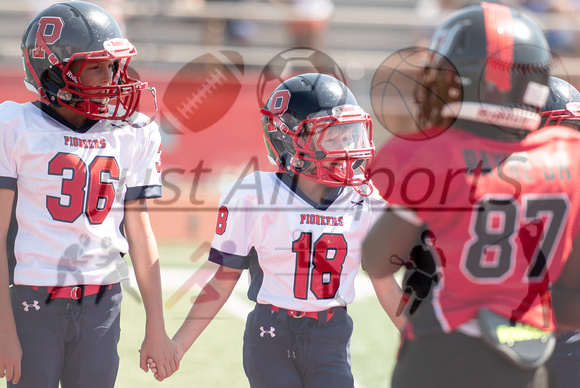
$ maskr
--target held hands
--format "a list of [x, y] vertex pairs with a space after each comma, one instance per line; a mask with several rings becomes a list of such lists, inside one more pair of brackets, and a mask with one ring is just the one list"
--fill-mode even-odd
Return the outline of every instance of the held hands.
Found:
[[153, 373], [155, 378], [159, 381], [163, 381], [164, 379], [169, 377], [178, 370], [180, 361], [183, 355], [178, 353], [177, 349], [174, 344], [166, 334], [154, 340], [146, 337], [142, 345], [140, 352], [140, 368], [146, 372], [150, 369]]
[[8, 336], [0, 334], [0, 378], [6, 377], [6, 380], [16, 384], [19, 382], [21, 375], [21, 366], [22, 350], [20, 344], [16, 335], [12, 336]]
[[[162, 381], [163, 379], [160, 374], [162, 370], [160, 364], [156, 362], [154, 358], [149, 357], [146, 361], [147, 365], [154, 375], [154, 376], [158, 381]], [[172, 341], [173, 346], [176, 352], [176, 355], [179, 363], [183, 357], [185, 352], [181, 350], [176, 342]]]

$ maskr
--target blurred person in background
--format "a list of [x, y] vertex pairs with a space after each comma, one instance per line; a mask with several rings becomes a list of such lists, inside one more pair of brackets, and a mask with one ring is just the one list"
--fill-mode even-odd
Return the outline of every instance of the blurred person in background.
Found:
[[[540, 114], [542, 118], [541, 127], [556, 125], [568, 126], [577, 131], [580, 131], [580, 92], [572, 85], [568, 82], [558, 77], [550, 77], [549, 83], [550, 89], [550, 94], [547, 102], [543, 110]], [[571, 330], [559, 329], [560, 332], [558, 336], [552, 360], [558, 381], [558, 388], [576, 388], [580, 387], [580, 331], [576, 330]]]
[[320, 48], [323, 46], [326, 33], [328, 29], [330, 21], [334, 11], [334, 4], [332, 0], [268, 0], [271, 4], [280, 5], [286, 9], [285, 13], [288, 19], [286, 23], [291, 39], [289, 44], [293, 47], [299, 47]]

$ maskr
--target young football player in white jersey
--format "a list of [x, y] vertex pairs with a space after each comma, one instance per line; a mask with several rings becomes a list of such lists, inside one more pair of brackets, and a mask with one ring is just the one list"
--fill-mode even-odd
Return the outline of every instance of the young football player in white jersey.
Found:
[[27, 85], [39, 94], [39, 101], [20, 104], [9, 101], [0, 104], [0, 377], [6, 376], [9, 387], [108, 387], [114, 387], [119, 363], [117, 348], [120, 332], [121, 281], [129, 274], [122, 255], [129, 251], [146, 312], [145, 338], [140, 351], [140, 367], [147, 372], [146, 357], [156, 357], [159, 380], [171, 375], [178, 367], [178, 359], [164, 326], [157, 246], [148, 218], [146, 199], [161, 196], [160, 133], [152, 120], [136, 111], [142, 93], [147, 93], [147, 84], [127, 76], [128, 63], [137, 51], [123, 36], [115, 20], [103, 9], [87, 2], [76, 1], [55, 4], [40, 12], [29, 24], [23, 36], [22, 46]]
[[[257, 304], [248, 317], [244, 336], [243, 363], [251, 387], [353, 387], [354, 382], [350, 367], [349, 344], [354, 325], [345, 308], [353, 301], [355, 294], [354, 282], [361, 262], [361, 242], [375, 220], [381, 215], [386, 203], [372, 193], [371, 184], [355, 173], [374, 155], [370, 116], [360, 108], [350, 90], [340, 81], [330, 76], [318, 74], [304, 74], [287, 80], [275, 90], [262, 110], [264, 137], [270, 158], [280, 169], [279, 173], [259, 171], [231, 184], [223, 192], [220, 201], [216, 231], [208, 259], [221, 266], [196, 299], [187, 317], [173, 339], [180, 358], [186, 352], [226, 302], [245, 268], [249, 270], [250, 280], [248, 297]], [[397, 282], [392, 278], [376, 284], [382, 305], [400, 329], [405, 322], [394, 314], [401, 294]]]

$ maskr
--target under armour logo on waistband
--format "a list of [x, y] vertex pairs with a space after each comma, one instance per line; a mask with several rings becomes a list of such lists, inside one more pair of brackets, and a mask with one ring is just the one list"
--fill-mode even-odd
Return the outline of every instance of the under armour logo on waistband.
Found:
[[269, 334], [271, 337], [275, 337], [276, 336], [274, 332], [275, 330], [275, 328], [274, 327], [270, 327], [270, 330], [266, 331], [263, 327], [264, 326], [260, 327], [261, 332], [260, 335], [262, 337], [264, 337], [265, 334]]
[[39, 303], [36, 299], [35, 301], [34, 299], [33, 304], [28, 304], [26, 301], [22, 302], [22, 304], [24, 307], [24, 311], [27, 312], [28, 312], [30, 307], [34, 307], [35, 310], [39, 310], [40, 308], [41, 307], [37, 304]]

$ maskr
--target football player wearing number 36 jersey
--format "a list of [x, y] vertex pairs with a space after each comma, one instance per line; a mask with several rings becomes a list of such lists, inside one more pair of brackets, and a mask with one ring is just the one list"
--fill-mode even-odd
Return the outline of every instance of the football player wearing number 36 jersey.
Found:
[[0, 104], [0, 375], [6, 378], [10, 387], [114, 387], [119, 363], [117, 348], [120, 332], [121, 281], [129, 275], [122, 255], [129, 251], [146, 311], [146, 333], [140, 352], [140, 367], [147, 372], [146, 357], [158, 359], [159, 380], [171, 375], [178, 368], [178, 359], [164, 326], [157, 246], [148, 218], [146, 199], [161, 196], [160, 133], [152, 120], [136, 111], [142, 93], [147, 93], [147, 84], [127, 76], [128, 63], [137, 51], [123, 36], [116, 22], [105, 10], [88, 2], [76, 1], [55, 4], [40, 12], [29, 24], [23, 36], [22, 46], [27, 85], [39, 94], [39, 101], [20, 104], [9, 101]]
[[[276, 88], [261, 111], [266, 147], [279, 172], [256, 172], [230, 185], [223, 191], [219, 207], [216, 232], [208, 258], [220, 266], [197, 298], [183, 324], [173, 338], [180, 356], [187, 351], [228, 299], [243, 270], [248, 268], [250, 277], [248, 297], [257, 304], [248, 317], [244, 336], [243, 359], [244, 370], [252, 387], [353, 387], [348, 345], [354, 325], [345, 308], [355, 297], [354, 281], [360, 267], [362, 239], [385, 208], [385, 201], [371, 193], [371, 186], [359, 171], [374, 154], [370, 116], [361, 109], [349, 89], [337, 79], [323, 74], [304, 74], [289, 79]], [[375, 284], [381, 303], [399, 328], [403, 326], [403, 319], [394, 315], [401, 291], [392, 277]]]

